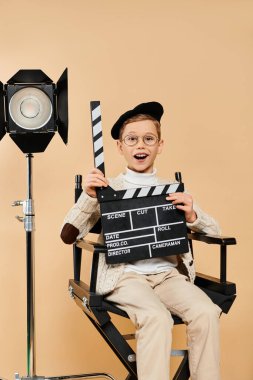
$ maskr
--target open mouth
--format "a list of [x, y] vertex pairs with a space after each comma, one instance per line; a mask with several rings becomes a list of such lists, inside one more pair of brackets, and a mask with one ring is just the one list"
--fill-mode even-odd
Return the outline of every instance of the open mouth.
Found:
[[145, 158], [149, 156], [148, 155], [144, 153], [138, 153], [140, 154], [135, 154], [134, 157], [135, 159], [139, 160], [139, 161], [147, 159]]

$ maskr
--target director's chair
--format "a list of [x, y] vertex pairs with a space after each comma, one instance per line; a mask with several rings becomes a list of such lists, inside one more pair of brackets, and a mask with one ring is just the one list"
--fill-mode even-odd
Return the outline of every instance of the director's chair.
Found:
[[[74, 279], [69, 279], [69, 291], [71, 296], [116, 355], [126, 369], [128, 373], [126, 380], [137, 380], [136, 358], [135, 353], [127, 341], [134, 338], [134, 334], [122, 335], [112, 321], [109, 313], [115, 314], [125, 318], [129, 318], [127, 314], [112, 303], [108, 302], [104, 296], [96, 293], [96, 287], [98, 263], [100, 254], [104, 254], [107, 250], [106, 246], [86, 240], [80, 240], [74, 244], [73, 249]], [[207, 235], [202, 233], [193, 233], [189, 232], [188, 237], [192, 250], [192, 241], [194, 240], [209, 244], [214, 244], [219, 246], [220, 250], [220, 278], [216, 278], [203, 274], [197, 273], [195, 284], [199, 287], [221, 308], [224, 313], [228, 313], [236, 297], [236, 283], [228, 282], [226, 276], [227, 246], [236, 244], [236, 240], [232, 237], [216, 236]], [[187, 350], [174, 350], [171, 355], [181, 355], [183, 358], [172, 380], [187, 380], [190, 376]], [[90, 283], [88, 284], [80, 280], [82, 253], [82, 249], [93, 254]], [[75, 179], [75, 200], [76, 202], [82, 192], [82, 178], [79, 174]], [[99, 234], [101, 231], [101, 222], [99, 221], [90, 232]], [[175, 326], [184, 323], [178, 316], [173, 316]], [[101, 374], [101, 377], [114, 379], [112, 375], [106, 374]], [[95, 374], [84, 374], [84, 378], [93, 378]]]

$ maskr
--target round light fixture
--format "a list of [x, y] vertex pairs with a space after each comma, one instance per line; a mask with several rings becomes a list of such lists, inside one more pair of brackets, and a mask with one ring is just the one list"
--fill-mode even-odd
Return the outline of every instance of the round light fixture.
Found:
[[22, 128], [29, 130], [35, 130], [43, 127], [50, 120], [53, 110], [52, 104], [50, 99], [46, 93], [39, 89], [34, 87], [26, 87], [18, 91], [11, 97], [9, 105], [9, 112], [11, 117], [16, 124]]
[[0, 141], [7, 132], [10, 137], [23, 153], [35, 153], [44, 152], [57, 131], [64, 143], [67, 144], [68, 138], [68, 76], [66, 68], [55, 84], [42, 70], [36, 69], [20, 70], [16, 73], [4, 84], [0, 81]]

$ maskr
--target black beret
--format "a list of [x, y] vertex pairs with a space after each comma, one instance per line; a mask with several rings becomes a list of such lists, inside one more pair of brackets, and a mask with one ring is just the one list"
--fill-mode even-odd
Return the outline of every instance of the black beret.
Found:
[[138, 105], [134, 108], [122, 114], [113, 126], [111, 130], [111, 134], [113, 138], [115, 140], [119, 139], [119, 135], [120, 129], [126, 120], [127, 120], [137, 115], [142, 114], [149, 115], [153, 117], [155, 119], [160, 122], [160, 120], [163, 114], [163, 108], [161, 104], [157, 102], [149, 102], [145, 103], [142, 103]]

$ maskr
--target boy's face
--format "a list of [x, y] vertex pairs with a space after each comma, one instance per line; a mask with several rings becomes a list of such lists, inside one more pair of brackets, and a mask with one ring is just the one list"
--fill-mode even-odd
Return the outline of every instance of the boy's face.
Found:
[[[125, 125], [121, 138], [122, 139], [117, 141], [117, 146], [119, 151], [124, 157], [127, 162], [128, 168], [134, 171], [142, 173], [149, 173], [153, 172], [153, 167], [155, 159], [157, 154], [161, 153], [163, 145], [163, 140], [158, 141], [158, 136], [156, 128], [152, 120], [140, 120]], [[124, 138], [126, 142], [129, 138], [130, 135], [130, 140], [135, 138], [135, 136], [138, 137], [138, 141], [135, 146], [130, 146], [125, 143]], [[154, 145], [146, 145], [143, 140], [144, 136], [146, 136], [148, 140], [156, 139]]]

